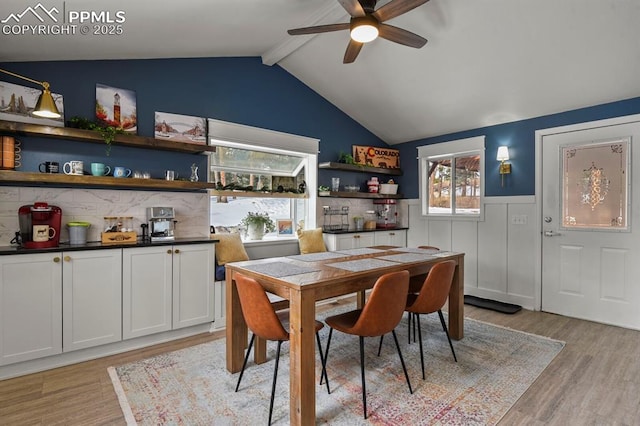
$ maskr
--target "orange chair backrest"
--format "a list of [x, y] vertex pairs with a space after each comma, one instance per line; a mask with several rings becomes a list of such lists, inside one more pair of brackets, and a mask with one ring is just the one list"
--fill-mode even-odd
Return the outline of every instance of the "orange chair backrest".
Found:
[[235, 279], [240, 301], [242, 311], [248, 327], [255, 335], [267, 340], [289, 340], [289, 333], [284, 328], [281, 322], [272, 306], [266, 293], [262, 286], [254, 279], [239, 274], [235, 274]]
[[400, 271], [386, 274], [378, 278], [357, 322], [352, 328], [352, 333], [362, 336], [380, 336], [390, 332], [397, 326], [401, 319], [405, 309], [409, 284], [409, 271]]
[[416, 300], [411, 306], [413, 312], [420, 312], [426, 314], [436, 312], [442, 308], [446, 302], [452, 283], [456, 266], [456, 262], [452, 260], [437, 263], [431, 268]]

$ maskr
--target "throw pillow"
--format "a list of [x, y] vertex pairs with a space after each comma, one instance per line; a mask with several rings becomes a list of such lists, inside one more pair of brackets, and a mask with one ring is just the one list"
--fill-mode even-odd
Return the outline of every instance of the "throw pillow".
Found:
[[310, 230], [298, 230], [298, 236], [300, 253], [304, 254], [322, 252], [327, 252], [326, 247], [323, 238], [322, 229], [320, 228]]
[[224, 265], [230, 262], [244, 261], [249, 260], [249, 258], [243, 244], [239, 233], [231, 233], [227, 234], [214, 234], [216, 235], [211, 237], [220, 240], [216, 245], [215, 250], [215, 254], [218, 265]]

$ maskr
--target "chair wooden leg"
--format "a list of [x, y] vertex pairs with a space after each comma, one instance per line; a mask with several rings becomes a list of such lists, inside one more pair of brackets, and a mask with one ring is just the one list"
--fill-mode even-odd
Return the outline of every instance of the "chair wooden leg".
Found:
[[366, 394], [365, 374], [364, 355], [364, 336], [359, 336], [360, 351], [361, 367], [362, 390], [364, 416], [364, 418], [367, 419], [367, 415]]
[[450, 338], [444, 317], [441, 310], [438, 310], [439, 317], [443, 328], [446, 334], [455, 362], [457, 362], [457, 359], [452, 342]]
[[328, 376], [326, 372], [326, 367], [325, 358], [323, 352], [320, 338], [319, 333], [316, 333], [316, 336], [318, 348], [322, 365], [322, 371], [321, 375], [320, 384], [322, 384], [323, 378], [324, 377], [326, 381], [326, 385], [328, 393], [329, 394], [331, 393], [328, 381]]
[[422, 335], [421, 330], [420, 315], [416, 314], [418, 326], [418, 331], [420, 350], [420, 354], [422, 373], [422, 377], [424, 381], [425, 379], [425, 367], [424, 363], [423, 346]]
[[400, 348], [395, 330], [392, 330], [392, 332], [397, 349], [398, 353], [401, 363], [409, 389], [411, 394], [413, 393], [412, 388], [408, 374], [403, 358]]
[[268, 425], [271, 425], [273, 407], [274, 403], [275, 390], [276, 386], [278, 369], [279, 364], [279, 360], [282, 341], [278, 341], [275, 363], [273, 380], [272, 387], [270, 402], [269, 415]]
[[243, 364], [238, 380], [235, 390], [235, 392], [238, 392], [239, 386], [244, 373], [247, 362], [250, 355], [251, 350], [253, 346], [255, 337], [255, 334], [252, 334], [247, 352], [245, 356]]

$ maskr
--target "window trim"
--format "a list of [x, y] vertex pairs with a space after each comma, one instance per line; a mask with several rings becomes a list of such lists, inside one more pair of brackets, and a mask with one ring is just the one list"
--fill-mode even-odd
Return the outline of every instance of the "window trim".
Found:
[[[485, 169], [484, 165], [485, 161], [485, 135], [429, 145], [417, 146], [418, 154], [419, 184], [419, 192], [421, 207], [421, 213], [423, 217], [436, 218], [443, 218], [461, 220], [484, 220]], [[441, 158], [453, 158], [470, 154], [478, 154], [480, 157], [479, 171], [480, 175], [480, 210], [478, 214], [463, 214], [455, 212], [455, 200], [452, 204], [452, 209], [451, 213], [429, 213], [428, 202], [428, 164], [430, 160]], [[452, 192], [455, 198], [455, 189]]]
[[[246, 148], [251, 147], [269, 152], [282, 152], [294, 155], [299, 155], [304, 157], [303, 165], [306, 169], [306, 183], [308, 195], [305, 199], [307, 203], [305, 219], [305, 228], [312, 229], [316, 227], [316, 221], [317, 187], [318, 159], [319, 139], [250, 126], [208, 118], [208, 133], [207, 137], [209, 145], [221, 144]], [[244, 193], [242, 197], [254, 197], [250, 194]], [[208, 180], [210, 166], [208, 163], [207, 178]], [[261, 198], [259, 193], [254, 198]]]

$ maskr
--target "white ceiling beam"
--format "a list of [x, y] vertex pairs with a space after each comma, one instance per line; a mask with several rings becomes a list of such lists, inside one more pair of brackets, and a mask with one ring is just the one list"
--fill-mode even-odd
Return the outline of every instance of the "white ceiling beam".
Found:
[[[266, 52], [261, 55], [263, 64], [271, 66], [275, 64], [300, 48], [317, 35], [307, 35], [289, 36], [281, 42]], [[350, 17], [344, 8], [337, 2], [330, 1], [325, 3], [306, 21], [296, 27], [299, 28], [343, 22], [347, 22]]]

